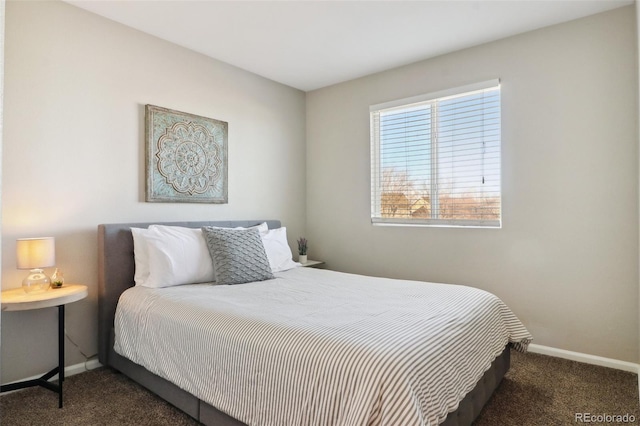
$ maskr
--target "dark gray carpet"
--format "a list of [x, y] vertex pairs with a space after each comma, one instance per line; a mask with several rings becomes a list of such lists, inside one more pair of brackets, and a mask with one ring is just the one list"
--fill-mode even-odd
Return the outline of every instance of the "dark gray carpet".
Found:
[[[638, 402], [638, 380], [637, 375], [607, 368], [593, 366], [535, 354], [522, 354], [512, 351], [512, 368], [476, 422], [476, 426], [523, 426], [576, 425], [575, 413], [619, 415], [629, 414], [634, 416], [637, 424], [640, 413]], [[125, 377], [106, 368], [95, 370], [70, 377], [64, 382], [65, 396], [64, 408], [57, 409], [57, 395], [43, 388], [35, 388], [3, 395], [0, 399], [0, 421], [3, 426], [22, 425], [169, 425], [173, 426], [198, 424], [194, 420], [161, 400]]]
[[[512, 360], [511, 368], [475, 423], [478, 426], [516, 425], [529, 426], [572, 425], [589, 424], [593, 425], [612, 424], [630, 424], [637, 425], [640, 414], [638, 383], [638, 375], [618, 370], [590, 365], [536, 354], [522, 354], [511, 350]], [[631, 423], [586, 423], [576, 422], [576, 413], [588, 413], [592, 415], [621, 415], [628, 414], [635, 417], [635, 421]]]

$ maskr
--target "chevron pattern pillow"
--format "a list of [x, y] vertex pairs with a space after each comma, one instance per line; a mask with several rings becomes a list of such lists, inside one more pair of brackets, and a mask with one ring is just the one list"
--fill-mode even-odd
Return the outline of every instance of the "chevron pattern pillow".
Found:
[[261, 237], [258, 229], [240, 229], [203, 227], [202, 231], [212, 260], [218, 284], [237, 284], [274, 279]]

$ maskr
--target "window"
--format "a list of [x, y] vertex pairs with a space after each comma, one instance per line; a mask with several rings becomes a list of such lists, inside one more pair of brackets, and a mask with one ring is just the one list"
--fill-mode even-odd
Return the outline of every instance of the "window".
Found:
[[500, 87], [498, 79], [442, 92], [375, 105], [370, 107], [371, 129], [371, 215], [373, 224], [386, 224], [501, 227], [501, 195], [500, 166], [501, 138]]

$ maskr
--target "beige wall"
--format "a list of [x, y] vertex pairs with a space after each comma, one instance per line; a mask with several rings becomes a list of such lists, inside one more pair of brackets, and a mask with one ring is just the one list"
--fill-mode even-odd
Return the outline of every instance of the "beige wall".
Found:
[[[50, 235], [56, 237], [57, 263], [70, 281], [89, 285], [89, 299], [67, 306], [67, 333], [87, 356], [97, 353], [97, 224], [111, 222], [161, 220], [196, 220], [276, 218], [288, 226], [291, 245], [305, 227], [305, 93], [276, 83], [133, 30], [61, 2], [7, 2], [6, 15], [5, 121], [2, 202], [3, 227], [2, 232], [2, 290], [19, 286], [26, 271], [15, 270], [15, 238]], [[144, 104], [154, 104], [229, 122], [229, 204], [222, 205], [144, 203]], [[56, 362], [56, 310], [44, 310], [2, 314], [2, 383], [49, 370]], [[67, 339], [67, 366], [85, 360]]]
[[[307, 222], [311, 257], [325, 259], [332, 268], [342, 271], [441, 282], [468, 284], [492, 291], [503, 299], [527, 325], [538, 344], [633, 362], [638, 362], [638, 80], [637, 74], [635, 13], [632, 6], [495, 42], [307, 93]], [[503, 226], [502, 230], [401, 227], [375, 227], [370, 224], [369, 159], [369, 105], [496, 78], [502, 81]]]

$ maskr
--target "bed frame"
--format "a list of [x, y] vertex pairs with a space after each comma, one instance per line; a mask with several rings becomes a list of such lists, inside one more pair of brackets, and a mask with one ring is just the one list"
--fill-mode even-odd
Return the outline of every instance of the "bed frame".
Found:
[[[162, 378], [116, 353], [113, 349], [114, 337], [114, 320], [116, 307], [120, 294], [130, 287], [134, 285], [134, 272], [133, 239], [130, 227], [146, 228], [150, 225], [157, 224], [198, 228], [204, 226], [233, 227], [241, 226], [246, 227], [266, 222], [270, 229], [281, 227], [280, 220], [249, 220], [245, 221], [162, 222], [140, 223], [104, 224], [98, 226], [99, 309], [98, 336], [99, 361], [104, 365], [119, 371], [200, 422], [212, 426], [247, 426], [242, 423]], [[469, 426], [476, 418], [510, 367], [510, 349], [508, 345], [492, 364], [474, 388], [461, 402], [457, 410], [449, 414], [442, 424], [446, 426]]]

